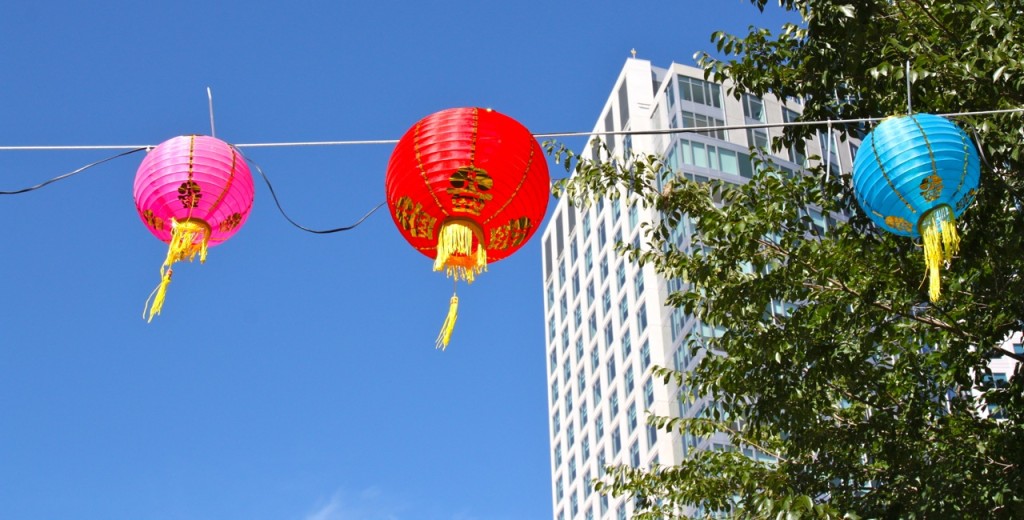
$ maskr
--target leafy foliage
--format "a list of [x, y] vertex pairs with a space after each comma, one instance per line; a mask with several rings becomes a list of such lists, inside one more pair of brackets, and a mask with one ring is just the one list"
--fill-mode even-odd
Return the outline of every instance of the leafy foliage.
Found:
[[[975, 136], [985, 160], [977, 200], [961, 219], [961, 254], [943, 274], [944, 298], [929, 304], [919, 243], [878, 231], [856, 206], [848, 177], [812, 167], [806, 175], [786, 176], [769, 165], [748, 184], [698, 183], [673, 175], [657, 157], [595, 163], [549, 143], [549, 151], [575, 175], [555, 187], [575, 204], [627, 192], [663, 215], [647, 231], [647, 245], [626, 251], [637, 261], [653, 264], [662, 274], [688, 283], [668, 301], [706, 324], [725, 327], [723, 336], [693, 341], [691, 351], [706, 354], [692, 373], [660, 369], [656, 373], [685, 392], [711, 396], [720, 403], [711, 416], [696, 419], [652, 418], [658, 428], [702, 436], [724, 431], [735, 446], [752, 447], [772, 456], [772, 463], [751, 459], [734, 450], [701, 452], [677, 466], [650, 469], [616, 468], [596, 486], [602, 492], [634, 496], [640, 518], [674, 517], [690, 506], [708, 514], [752, 518], [1024, 518], [1024, 380], [1019, 369], [1006, 388], [990, 388], [988, 363], [1008, 334], [1024, 329], [1024, 218], [1021, 213], [1023, 118], [1017, 113], [958, 117], [957, 123]], [[782, 0], [780, 5], [801, 15], [802, 23], [783, 26], [777, 33], [755, 27], [741, 37], [716, 32], [712, 38], [724, 60], [705, 53], [699, 60], [710, 79], [731, 79], [736, 91], [805, 99], [804, 120], [845, 120], [907, 112], [906, 64], [909, 60], [914, 111], [945, 113], [1024, 107], [1024, 6], [1020, 1]], [[696, 224], [695, 242], [686, 249], [671, 246], [670, 235], [686, 218]], [[791, 125], [773, 145], [802, 146], [816, 128]], [[807, 212], [808, 207], [850, 217], [822, 232]], [[865, 131], [853, 123], [835, 124], [845, 137]], [[980, 411], [990, 404], [1000, 407], [1004, 418], [997, 420]], [[782, 315], [765, 312], [783, 301], [789, 310]], [[751, 0], [762, 9], [767, 0]]]

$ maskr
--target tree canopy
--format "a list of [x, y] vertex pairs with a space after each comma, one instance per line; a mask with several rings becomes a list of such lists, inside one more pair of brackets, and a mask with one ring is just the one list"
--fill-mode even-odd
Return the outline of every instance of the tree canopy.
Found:
[[[697, 183], [671, 173], [657, 156], [595, 164], [563, 149], [555, 152], [575, 174], [555, 187], [576, 204], [628, 190], [663, 216], [648, 229], [648, 243], [638, 249], [623, 246], [636, 260], [653, 264], [664, 276], [686, 280], [684, 290], [671, 294], [668, 301], [705, 323], [725, 329], [720, 337], [694, 339], [689, 348], [705, 356], [694, 371], [682, 374], [662, 367], [656, 373], [688, 394], [710, 395], [721, 405], [698, 419], [651, 418], [660, 428], [697, 435], [726, 432], [735, 446], [753, 447], [773, 457], [766, 463], [733, 451], [702, 451], [675, 466], [646, 469], [617, 467], [596, 485], [601, 492], [634, 496], [639, 518], [672, 517], [693, 506], [704, 514], [741, 517], [896, 518], [1024, 517], [1024, 381], [1019, 368], [1006, 386], [992, 385], [989, 363], [1010, 333], [1024, 330], [1024, 236], [1022, 152], [1024, 120], [1019, 112], [954, 118], [974, 138], [983, 159], [981, 184], [974, 203], [959, 220], [960, 254], [943, 273], [943, 298], [929, 303], [920, 242], [888, 234], [874, 226], [855, 203], [849, 176], [811, 166], [805, 175], [785, 176], [769, 164], [747, 184]], [[739, 93], [804, 99], [803, 120], [845, 120], [907, 113], [906, 63], [914, 111], [943, 114], [1023, 107], [1024, 98], [1024, 3], [1019, 1], [845, 0], [782, 0], [781, 7], [799, 14], [802, 21], [772, 30], [752, 27], [747, 35], [712, 34], [718, 53], [698, 56], [709, 79], [730, 79]], [[686, 217], [696, 224], [694, 248], [668, 246], [670, 231]], [[819, 128], [790, 125], [772, 144], [778, 147], [801, 146]], [[805, 210], [812, 207], [850, 217], [822, 232]], [[844, 137], [864, 135], [864, 125], [835, 124]], [[789, 312], [775, 316], [765, 312], [774, 303], [785, 302]], [[753, 8], [764, 8], [767, 0], [752, 0]]]

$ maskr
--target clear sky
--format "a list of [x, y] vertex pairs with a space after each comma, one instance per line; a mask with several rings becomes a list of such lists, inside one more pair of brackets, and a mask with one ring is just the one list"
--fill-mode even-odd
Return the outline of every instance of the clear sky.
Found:
[[[206, 264], [178, 264], [162, 315], [148, 325], [141, 317], [144, 301], [157, 282], [166, 246], [150, 235], [135, 212], [130, 188], [142, 155], [135, 153], [33, 193], [0, 199], [0, 519], [281, 519], [285, 520], [474, 519], [543, 519], [551, 516], [543, 309], [539, 236], [469, 286], [460, 286], [461, 314], [448, 351], [435, 351], [433, 342], [447, 309], [452, 284], [404, 242], [383, 210], [351, 232], [319, 237], [296, 230], [281, 218], [260, 179], [250, 220], [232, 239], [212, 249]], [[742, 0], [539, 2], [254, 1], [96, 2], [7, 0], [0, 12], [0, 145], [153, 145], [177, 135], [210, 132], [205, 87], [213, 88], [217, 137], [232, 143], [321, 140], [396, 139], [427, 113], [458, 106], [488, 106], [517, 119], [536, 133], [590, 130], [631, 48], [656, 65], [690, 63], [696, 50], [712, 50], [708, 35], [715, 30], [743, 31], [750, 24], [778, 26], [778, 15], [765, 16]], [[291, 217], [312, 228], [348, 225], [384, 199], [383, 180], [391, 144], [342, 147], [244, 150], [268, 173]], [[0, 190], [19, 189], [110, 155], [110, 151], [0, 151]]]

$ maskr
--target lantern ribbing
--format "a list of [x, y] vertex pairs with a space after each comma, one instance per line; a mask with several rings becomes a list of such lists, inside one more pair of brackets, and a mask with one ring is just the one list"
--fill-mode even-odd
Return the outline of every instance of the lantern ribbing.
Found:
[[[511, 255], [530, 239], [543, 219], [549, 198], [549, 178], [545, 161], [535, 159], [544, 155], [540, 145], [527, 129], [513, 119], [492, 110], [475, 108], [456, 108], [435, 113], [417, 122], [398, 142], [388, 164], [385, 187], [389, 209], [400, 233], [414, 248], [432, 259], [434, 271], [443, 271], [455, 281], [472, 282], [493, 263]], [[447, 347], [456, 318], [459, 300], [454, 295], [450, 301], [449, 312], [437, 340], [438, 349]]]

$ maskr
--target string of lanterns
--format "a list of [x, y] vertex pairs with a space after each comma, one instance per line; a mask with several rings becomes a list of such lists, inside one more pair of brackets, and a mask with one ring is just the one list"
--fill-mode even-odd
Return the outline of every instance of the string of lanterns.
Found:
[[[446, 272], [456, 286], [459, 280], [470, 283], [491, 264], [514, 253], [533, 237], [547, 211], [550, 181], [547, 163], [536, 137], [702, 132], [731, 127], [711, 127], [642, 131], [545, 134], [535, 136], [512, 118], [487, 108], [455, 108], [434, 113], [418, 121], [399, 141], [276, 143], [282, 145], [396, 143], [387, 167], [385, 182], [386, 204], [398, 230], [411, 246], [433, 260], [433, 270]], [[972, 202], [981, 176], [978, 154], [965, 132], [940, 115], [918, 114], [885, 119], [863, 139], [851, 176], [857, 202], [874, 223], [887, 232], [923, 239], [930, 301], [937, 301], [940, 295], [939, 269], [956, 255], [959, 241], [955, 222]], [[241, 228], [253, 207], [254, 183], [247, 161], [237, 148], [256, 145], [230, 145], [214, 137], [195, 135], [174, 137], [150, 150], [138, 169], [134, 184], [134, 196], [139, 216], [149, 231], [169, 247], [160, 271], [160, 282], [147, 301], [148, 321], [161, 312], [176, 261], [205, 259], [208, 248], [224, 242]], [[447, 316], [435, 343], [442, 350], [449, 344], [457, 317], [458, 291], [453, 291]], [[133, 150], [96, 162], [33, 187], [1, 194], [15, 194], [37, 189], [101, 163], [145, 149], [132, 146]], [[1, 150], [128, 148], [130, 147], [0, 147]], [[827, 122], [794, 122], [734, 126], [740, 128], [819, 124]], [[1022, 109], [953, 114], [966, 115], [1018, 112]], [[355, 226], [323, 231], [306, 229], [288, 218], [294, 225], [315, 233], [342, 231]], [[827, 121], [830, 125], [879, 119]]]

